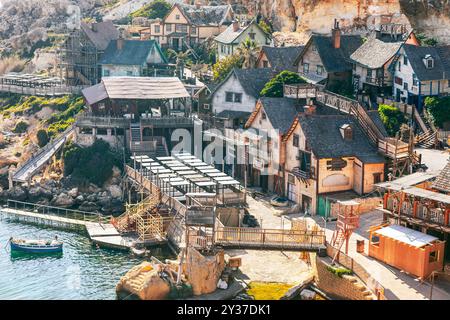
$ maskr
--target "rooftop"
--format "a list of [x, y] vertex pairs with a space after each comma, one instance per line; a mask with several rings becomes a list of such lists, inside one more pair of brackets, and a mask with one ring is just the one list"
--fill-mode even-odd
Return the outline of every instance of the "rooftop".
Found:
[[297, 70], [293, 63], [295, 59], [300, 53], [303, 50], [304, 46], [278, 47], [262, 46], [262, 50], [265, 54], [270, 63], [272, 69], [275, 69], [280, 72], [284, 70], [288, 70], [291, 71], [296, 72]]
[[[406, 55], [418, 79], [422, 81], [446, 79], [450, 79], [450, 46], [434, 47], [423, 47], [406, 44], [403, 47]], [[424, 62], [424, 58], [428, 55], [434, 60], [434, 66], [431, 68], [427, 68]]]
[[377, 230], [376, 231], [377, 234], [382, 235], [389, 238], [394, 239], [406, 244], [419, 248], [427, 245], [439, 239], [438, 238], [421, 232], [398, 225], [390, 225]]
[[254, 21], [252, 21], [252, 22], [244, 26], [240, 25], [236, 32], [235, 30], [234, 32], [233, 25], [234, 24], [231, 24], [221, 33], [217, 36], [215, 38], [216, 41], [227, 44], [232, 43], [246, 30], [251, 26], [254, 25], [259, 28], [260, 28], [258, 24]]
[[150, 53], [154, 50], [158, 51], [164, 62], [168, 63], [158, 44], [153, 40], [128, 40], [122, 39], [123, 43], [122, 48], [119, 49], [118, 44], [118, 40], [112, 40], [109, 44], [98, 64], [126, 65], [143, 65], [145, 64]]
[[[363, 163], [384, 163], [384, 158], [378, 154], [376, 148], [371, 145], [369, 139], [362, 130], [356, 120], [350, 115], [306, 115], [302, 114], [298, 117], [300, 125], [313, 152], [319, 158], [358, 157]], [[344, 124], [351, 125], [353, 132], [351, 140], [344, 140], [339, 129]]]
[[446, 165], [439, 174], [436, 179], [432, 185], [433, 188], [443, 192], [450, 193], [450, 161], [448, 161]]
[[350, 57], [353, 61], [359, 64], [371, 69], [375, 69], [383, 67], [397, 52], [400, 48], [403, 42], [384, 42], [380, 40], [376, 39], [369, 39], [353, 53]]
[[102, 21], [104, 22], [90, 23], [81, 22], [81, 29], [95, 46], [99, 50], [105, 50], [111, 40], [115, 40], [119, 38], [119, 32], [116, 28], [111, 21]]
[[183, 98], [189, 97], [189, 94], [186, 90], [182, 82], [177, 77], [103, 77], [101, 83], [85, 89], [81, 92], [89, 105], [107, 98], [112, 99], [134, 99], [143, 100], [160, 99]]
[[287, 132], [298, 113], [296, 106], [297, 104], [297, 100], [292, 98], [285, 98], [261, 97], [260, 101], [268, 118], [274, 129], [279, 130], [282, 135]]
[[232, 10], [231, 5], [205, 6], [200, 6], [184, 4], [178, 4], [179, 7], [192, 24], [198, 26], [217, 26], [223, 24], [227, 17], [229, 10]]

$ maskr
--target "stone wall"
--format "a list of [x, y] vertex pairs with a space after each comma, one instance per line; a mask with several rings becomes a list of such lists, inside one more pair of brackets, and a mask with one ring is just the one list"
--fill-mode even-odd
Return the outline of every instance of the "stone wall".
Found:
[[344, 275], [341, 277], [331, 272], [327, 268], [332, 259], [328, 258], [322, 258], [316, 257], [315, 262], [316, 273], [315, 276], [315, 281], [319, 289], [323, 291], [332, 298], [336, 299], [351, 300], [376, 300], [374, 296], [367, 288], [356, 276]]

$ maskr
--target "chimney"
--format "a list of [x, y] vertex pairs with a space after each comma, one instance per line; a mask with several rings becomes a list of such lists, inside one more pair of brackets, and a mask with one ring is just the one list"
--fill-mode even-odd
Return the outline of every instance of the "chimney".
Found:
[[117, 48], [118, 50], [122, 50], [124, 43], [124, 39], [121, 37], [120, 36], [117, 40]]
[[334, 27], [332, 30], [332, 40], [333, 48], [338, 49], [340, 48], [341, 40], [341, 31], [339, 27], [339, 23], [336, 18], [334, 22]]
[[316, 112], [316, 106], [315, 106], [311, 104], [312, 105], [308, 105], [304, 106], [304, 111], [305, 115], [314, 115]]
[[233, 22], [233, 32], [237, 32], [239, 29], [239, 21], [235, 20]]

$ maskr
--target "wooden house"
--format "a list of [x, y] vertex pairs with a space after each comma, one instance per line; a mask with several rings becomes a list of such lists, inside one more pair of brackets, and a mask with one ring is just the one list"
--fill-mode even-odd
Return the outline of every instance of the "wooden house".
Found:
[[208, 6], [192, 5], [177, 3], [172, 8], [168, 14], [162, 19], [156, 20], [151, 22], [149, 27], [141, 31], [141, 39], [152, 39], [156, 41], [163, 47], [168, 47], [178, 51], [202, 42], [219, 34], [226, 29], [233, 19], [233, 10], [231, 5]]
[[271, 40], [271, 35], [265, 33], [265, 31], [254, 20], [249, 23], [241, 23], [235, 20], [224, 31], [214, 38], [217, 45], [217, 55], [218, 61], [230, 55], [234, 54], [236, 50], [244, 40], [248, 39], [254, 41], [258, 46], [270, 44]]
[[153, 40], [127, 40], [121, 38], [110, 42], [99, 62], [102, 73], [102, 77], [117, 76], [154, 76], [163, 70], [167, 70], [167, 59], [163, 53], [158, 43]]
[[363, 38], [359, 35], [342, 35], [339, 24], [336, 20], [331, 36], [314, 34], [310, 38], [303, 49], [294, 61], [296, 67], [299, 74], [312, 83], [327, 83], [329, 87], [340, 85], [344, 82], [351, 83], [352, 71], [352, 65], [350, 57], [363, 43]]
[[286, 46], [280, 47], [262, 46], [261, 50], [256, 63], [256, 68], [271, 68], [277, 72], [288, 71], [296, 72], [298, 70], [294, 65], [294, 61], [301, 52], [305, 46]]
[[373, 227], [370, 231], [369, 248], [368, 252], [369, 256], [423, 279], [427, 279], [433, 271], [440, 271], [443, 269], [444, 257], [444, 248], [445, 242], [440, 240], [436, 237], [411, 229], [398, 225], [381, 226]]

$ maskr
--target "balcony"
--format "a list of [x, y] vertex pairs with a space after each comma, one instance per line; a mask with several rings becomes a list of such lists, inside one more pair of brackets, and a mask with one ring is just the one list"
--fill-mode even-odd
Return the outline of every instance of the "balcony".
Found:
[[309, 171], [302, 170], [300, 167], [295, 167], [294, 169], [293, 167], [292, 174], [295, 176], [300, 179], [311, 179], [312, 177], [310, 169]]
[[393, 85], [393, 81], [391, 80], [387, 80], [386, 78], [382, 77], [366, 77], [365, 81], [364, 82], [371, 85], [382, 87], [391, 86]]
[[284, 97], [301, 99], [310, 98], [316, 98], [317, 96], [317, 91], [322, 87], [318, 85], [306, 84], [292, 84], [290, 85], [284, 85]]
[[[77, 117], [76, 124], [79, 127], [86, 127], [109, 128], [129, 128], [132, 119], [125, 117], [97, 116], [92, 115], [81, 115]], [[162, 117], [141, 117], [140, 122], [141, 126], [166, 128], [193, 127], [195, 119], [191, 116], [164, 116]]]

